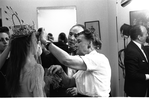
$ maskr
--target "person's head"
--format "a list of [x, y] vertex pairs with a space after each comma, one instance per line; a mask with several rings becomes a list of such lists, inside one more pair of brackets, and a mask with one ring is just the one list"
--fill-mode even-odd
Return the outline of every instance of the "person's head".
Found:
[[130, 36], [130, 32], [131, 26], [127, 24], [124, 23], [121, 27], [120, 30], [121, 36], [127, 38]]
[[0, 27], [0, 53], [2, 53], [5, 49], [9, 43], [9, 29], [6, 27]]
[[146, 27], [141, 25], [136, 25], [132, 26], [132, 28], [130, 30], [130, 36], [132, 40], [136, 41], [141, 44], [144, 44], [146, 41], [146, 39], [148, 35]]
[[74, 52], [76, 50], [75, 46], [76, 42], [76, 39], [75, 34], [77, 34], [85, 30], [85, 26], [81, 24], [77, 24], [75, 25], [70, 29], [68, 37], [68, 45]]
[[67, 43], [67, 39], [66, 34], [62, 32], [62, 33], [59, 34], [58, 41], [59, 42]]
[[26, 32], [24, 31], [20, 32], [20, 29], [19, 31], [14, 31], [14, 33], [16, 34], [12, 35], [13, 39], [11, 42], [11, 47], [9, 61], [8, 69], [7, 74], [7, 80], [8, 80], [7, 84], [7, 88], [9, 88], [9, 94], [13, 96], [14, 95], [18, 92], [20, 91], [20, 87], [19, 80], [20, 82], [20, 77], [22, 70], [23, 69], [25, 64], [26, 64], [27, 60], [30, 56], [34, 56], [33, 57], [37, 54], [37, 40], [36, 36], [35, 31], [26, 31]]
[[76, 53], [78, 55], [84, 55], [89, 53], [94, 50], [99, 49], [101, 49], [101, 42], [100, 41], [94, 33], [86, 29], [87, 30], [85, 30], [80, 33], [76, 35], [77, 41], [77, 45], [76, 43], [77, 48]]
[[47, 38], [49, 40], [54, 40], [53, 34], [52, 33], [48, 33]]

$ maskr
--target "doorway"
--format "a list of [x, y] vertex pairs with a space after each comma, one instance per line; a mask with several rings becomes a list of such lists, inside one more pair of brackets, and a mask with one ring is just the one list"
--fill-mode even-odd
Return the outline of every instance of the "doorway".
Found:
[[76, 8], [75, 6], [71, 6], [69, 7], [37, 7], [37, 16], [38, 24], [38, 28], [42, 27], [45, 28], [46, 33], [52, 33], [53, 35], [55, 43], [56, 42], [58, 41], [58, 37], [59, 33], [64, 32], [68, 38], [69, 31], [71, 27], [77, 23], [76, 20]]

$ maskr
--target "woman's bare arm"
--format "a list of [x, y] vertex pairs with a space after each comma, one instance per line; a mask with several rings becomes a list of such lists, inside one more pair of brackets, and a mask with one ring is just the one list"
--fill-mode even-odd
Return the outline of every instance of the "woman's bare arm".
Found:
[[0, 54], [0, 70], [4, 64], [6, 59], [7, 59], [10, 49], [10, 48], [9, 44], [4, 51]]

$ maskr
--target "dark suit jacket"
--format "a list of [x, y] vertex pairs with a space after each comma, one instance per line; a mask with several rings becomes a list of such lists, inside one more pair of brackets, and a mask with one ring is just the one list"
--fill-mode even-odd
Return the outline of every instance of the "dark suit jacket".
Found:
[[[125, 56], [124, 60], [126, 76], [125, 77], [125, 81], [124, 88], [125, 92], [128, 96], [137, 97], [144, 97], [149, 86], [149, 81], [146, 80], [145, 74], [149, 74], [149, 64], [146, 60], [145, 57], [139, 47], [132, 41], [128, 44], [128, 45], [126, 49], [125, 50]], [[149, 57], [147, 52], [145, 50], [146, 55], [148, 59], [149, 62]]]

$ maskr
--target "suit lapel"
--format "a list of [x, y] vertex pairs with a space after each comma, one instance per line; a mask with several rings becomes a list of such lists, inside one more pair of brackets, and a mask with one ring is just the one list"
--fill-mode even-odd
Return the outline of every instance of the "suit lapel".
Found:
[[[135, 49], [139, 52], [142, 57], [144, 57], [145, 61], [147, 62], [149, 61], [147, 61], [149, 58], [148, 54], [147, 54], [146, 50], [144, 51], [146, 55], [147, 56], [145, 57], [143, 53], [139, 47], [132, 41], [131, 40], [131, 44], [134, 48]], [[146, 57], [147, 57], [147, 59], [146, 61]]]
[[146, 48], [144, 46], [144, 52], [146, 55], [147, 61], [149, 61], [149, 56]]

